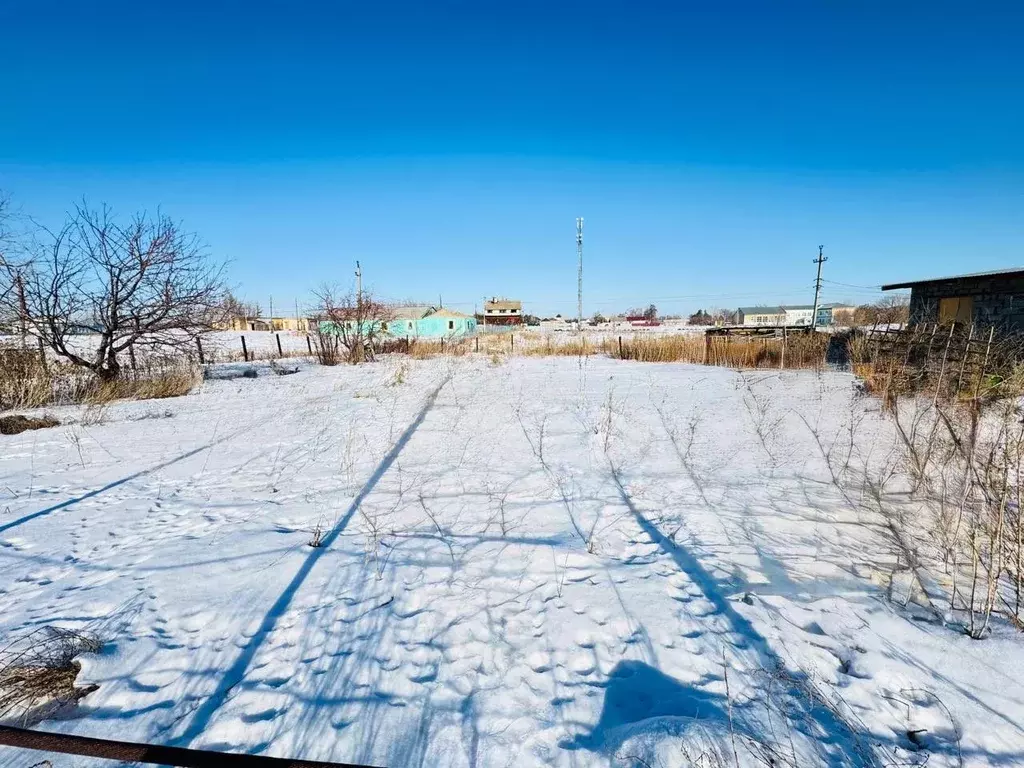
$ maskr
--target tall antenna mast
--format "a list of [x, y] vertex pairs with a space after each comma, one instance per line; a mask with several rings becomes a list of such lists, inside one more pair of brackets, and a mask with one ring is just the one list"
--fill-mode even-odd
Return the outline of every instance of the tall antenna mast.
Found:
[[577, 233], [576, 237], [578, 261], [578, 283], [577, 330], [581, 331], [582, 327], [583, 313], [583, 224], [584, 220], [581, 216], [576, 219], [576, 225]]

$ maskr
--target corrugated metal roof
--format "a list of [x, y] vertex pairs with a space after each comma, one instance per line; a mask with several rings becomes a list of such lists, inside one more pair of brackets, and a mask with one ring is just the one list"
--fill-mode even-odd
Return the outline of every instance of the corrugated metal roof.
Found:
[[880, 289], [884, 291], [912, 287], [916, 285], [954, 280], [1000, 276], [1008, 276], [1015, 275], [1024, 276], [1024, 268], [1010, 268], [1008, 269], [998, 270], [932, 278], [882, 285]]
[[753, 306], [751, 307], [741, 307], [737, 310], [744, 314], [784, 314], [784, 309], [779, 306]]

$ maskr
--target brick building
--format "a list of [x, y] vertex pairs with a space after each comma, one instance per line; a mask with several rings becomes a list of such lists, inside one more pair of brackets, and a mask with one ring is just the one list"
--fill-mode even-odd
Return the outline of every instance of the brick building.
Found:
[[909, 315], [911, 324], [949, 323], [972, 324], [984, 327], [993, 327], [1003, 331], [1024, 331], [1024, 269], [1003, 270], [882, 285], [882, 291], [910, 288], [911, 292]]

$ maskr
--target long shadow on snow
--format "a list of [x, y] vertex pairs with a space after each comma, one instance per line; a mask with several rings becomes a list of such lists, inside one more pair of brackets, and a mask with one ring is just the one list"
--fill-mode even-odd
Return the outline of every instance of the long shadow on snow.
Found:
[[[724, 617], [733, 631], [745, 639], [757, 656], [759, 664], [770, 672], [786, 669], [783, 661], [748, 620], [738, 613], [724, 596], [716, 580], [686, 548], [678, 545], [667, 537], [643, 515], [624, 486], [619, 472], [613, 469], [612, 476], [621, 499], [645, 533], [660, 547], [701, 590], [707, 600], [713, 604], [716, 613]], [[843, 753], [854, 743], [867, 741], [849, 725], [825, 707], [808, 701], [802, 692], [794, 689], [791, 698], [808, 720], [816, 724], [818, 732], [806, 734], [826, 747], [827, 765], [842, 768], [846, 766], [876, 766], [878, 761], [853, 753]], [[795, 727], [802, 729], [800, 724], [796, 722]]]
[[379, 482], [424, 420], [448, 379], [444, 379], [430, 394], [417, 416], [401, 435], [363, 486], [344, 514], [324, 538], [321, 547], [313, 549], [282, 593], [266, 613], [258, 629], [249, 640], [231, 667], [225, 672], [218, 688], [195, 712], [189, 725], [180, 736], [172, 741], [176, 744], [188, 744], [205, 730], [214, 714], [224, 703], [233, 688], [242, 681], [253, 659], [265, 640], [274, 630], [279, 619], [287, 610], [293, 598], [320, 558], [330, 547], [347, 525], [364, 500]]
[[251, 428], [248, 426], [186, 452], [176, 457], [109, 483], [101, 487], [22, 517], [0, 526], [0, 534], [36, 518], [47, 515], [104, 493], [141, 477], [154, 473], [187, 459], [237, 436]]

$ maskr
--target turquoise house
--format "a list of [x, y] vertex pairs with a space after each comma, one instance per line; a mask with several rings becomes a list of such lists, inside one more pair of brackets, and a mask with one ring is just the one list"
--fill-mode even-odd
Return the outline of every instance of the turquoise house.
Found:
[[392, 337], [399, 338], [439, 339], [465, 336], [474, 334], [477, 329], [477, 322], [474, 317], [447, 309], [427, 306], [396, 307], [392, 319], [385, 324], [384, 330]]
[[[455, 338], [475, 334], [477, 329], [477, 322], [474, 317], [450, 310], [428, 306], [407, 306], [395, 308], [390, 319], [386, 321], [375, 321], [374, 325], [379, 326], [378, 330], [393, 338], [430, 339]], [[334, 324], [328, 321], [321, 322], [321, 327], [328, 331]], [[347, 321], [350, 327], [354, 321]]]

